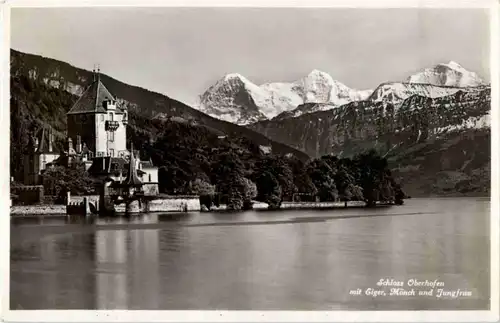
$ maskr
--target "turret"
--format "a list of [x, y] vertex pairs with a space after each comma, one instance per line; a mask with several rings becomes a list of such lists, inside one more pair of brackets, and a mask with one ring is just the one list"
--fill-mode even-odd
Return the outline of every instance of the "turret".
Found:
[[115, 111], [116, 109], [116, 100], [107, 98], [103, 101], [103, 107], [108, 111]]
[[135, 158], [133, 149], [133, 145], [131, 146], [129, 164], [127, 177], [126, 178], [123, 183], [130, 186], [141, 186], [142, 184], [137, 175], [136, 168], [137, 166]]

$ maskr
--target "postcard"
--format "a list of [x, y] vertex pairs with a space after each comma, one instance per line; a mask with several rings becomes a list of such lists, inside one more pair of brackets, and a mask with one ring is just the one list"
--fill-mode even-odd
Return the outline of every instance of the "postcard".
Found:
[[5, 282], [2, 295], [2, 319], [8, 322], [183, 321], [311, 321], [498, 321], [498, 277], [498, 107], [499, 7], [496, 1], [410, 1], [404, 5], [391, 1], [233, 2], [221, 1], [6, 1], [2, 6], [3, 35], [2, 124], [4, 148], [4, 238]]

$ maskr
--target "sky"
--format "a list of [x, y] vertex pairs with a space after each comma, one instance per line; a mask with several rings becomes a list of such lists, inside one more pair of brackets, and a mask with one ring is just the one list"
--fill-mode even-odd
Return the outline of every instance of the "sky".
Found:
[[95, 64], [99, 64], [102, 72], [126, 83], [139, 86], [162, 93], [191, 105], [196, 104], [198, 97], [211, 85], [228, 73], [239, 73], [258, 85], [267, 82], [289, 82], [299, 79], [315, 69], [329, 73], [333, 78], [353, 88], [360, 89], [374, 88], [382, 82], [403, 80], [422, 69], [454, 60], [489, 82], [489, 17], [486, 9], [430, 9], [286, 8], [13, 8], [11, 14], [11, 48], [64, 61], [81, 68], [91, 70]]

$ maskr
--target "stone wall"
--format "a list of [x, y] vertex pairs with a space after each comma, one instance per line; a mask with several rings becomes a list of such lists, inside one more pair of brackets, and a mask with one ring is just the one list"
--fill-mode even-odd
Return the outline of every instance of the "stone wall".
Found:
[[[282, 209], [306, 209], [327, 208], [341, 208], [345, 207], [345, 202], [283, 202], [280, 207]], [[365, 202], [359, 201], [349, 201], [346, 206], [350, 207], [365, 206]]]
[[[201, 208], [199, 198], [198, 196], [184, 196], [180, 197], [173, 196], [169, 197], [164, 197], [140, 203], [137, 201], [132, 202], [128, 207], [130, 213], [147, 212], [175, 212], [196, 211], [200, 211]], [[70, 196], [70, 204], [78, 204], [83, 203], [84, 197], [87, 197], [89, 203], [99, 208], [99, 195], [91, 195], [87, 196]], [[120, 213], [125, 212], [125, 204], [115, 205], [115, 211]]]
[[[178, 198], [172, 197], [157, 199], [145, 202], [134, 201], [128, 205], [128, 213], [155, 212], [185, 212], [200, 211], [201, 208], [199, 200], [199, 197], [192, 196], [194, 197], [186, 197]], [[126, 205], [123, 203], [115, 206], [115, 211], [121, 213], [126, 212]]]
[[99, 195], [93, 195], [81, 196], [77, 196], [71, 195], [70, 198], [70, 202], [73, 203], [81, 203], [84, 201], [84, 197], [88, 197], [87, 198], [90, 204], [91, 203], [97, 205], [99, 205]]
[[10, 209], [10, 214], [15, 216], [30, 215], [66, 215], [66, 205], [37, 205], [35, 206], [12, 206]]
[[157, 182], [153, 182], [149, 183], [144, 183], [143, 186], [143, 190], [145, 195], [150, 196], [158, 196], [159, 194], [159, 187]]
[[196, 196], [194, 197], [172, 198], [168, 198], [158, 199], [150, 201], [148, 207], [150, 212], [159, 212], [176, 211], [180, 212], [189, 211], [200, 211], [201, 207], [199, 198], [200, 197]]

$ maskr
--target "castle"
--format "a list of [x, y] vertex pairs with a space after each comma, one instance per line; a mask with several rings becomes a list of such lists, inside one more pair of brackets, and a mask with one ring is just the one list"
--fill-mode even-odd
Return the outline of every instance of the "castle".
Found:
[[[154, 166], [151, 161], [142, 161], [138, 157], [139, 151], [132, 152], [136, 158], [130, 158], [131, 151], [127, 150], [126, 143], [126, 129], [128, 122], [128, 112], [126, 107], [117, 105], [117, 100], [104, 85], [101, 80], [99, 72], [94, 72], [92, 82], [77, 101], [67, 113], [67, 143], [62, 152], [55, 148], [53, 132], [51, 128], [41, 128], [34, 141], [32, 149], [24, 159], [24, 185], [41, 185], [43, 181], [43, 174], [46, 169], [54, 165], [60, 165], [70, 167], [75, 164], [84, 164], [90, 176], [103, 180], [110, 180], [118, 184], [127, 178], [127, 173], [132, 170], [150, 194], [158, 194], [158, 168]], [[132, 159], [135, 165], [129, 165]]]

